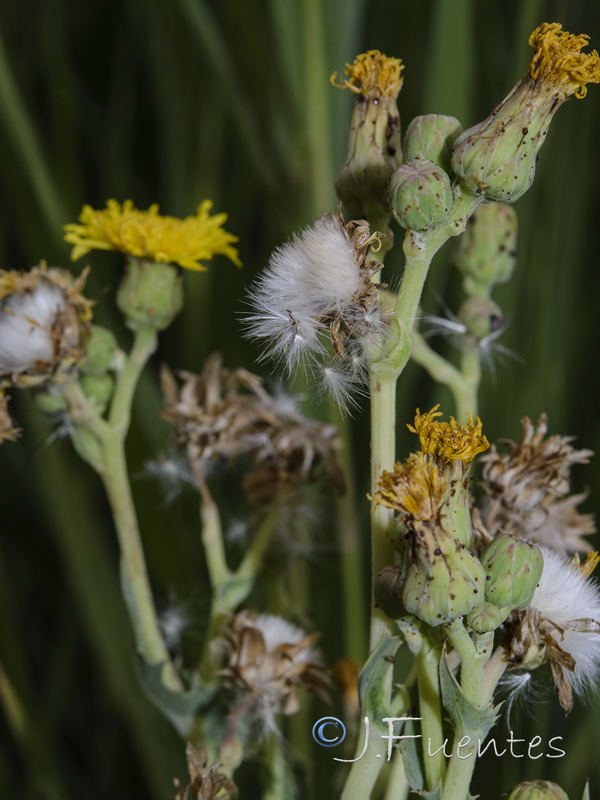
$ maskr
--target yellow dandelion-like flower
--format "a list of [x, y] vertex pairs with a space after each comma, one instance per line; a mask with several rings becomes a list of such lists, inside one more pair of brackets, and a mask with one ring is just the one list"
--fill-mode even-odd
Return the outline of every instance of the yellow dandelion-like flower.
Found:
[[595, 50], [590, 53], [581, 53], [582, 48], [588, 44], [589, 36], [582, 34], [577, 36], [562, 30], [562, 25], [558, 23], [544, 23], [533, 31], [529, 39], [529, 44], [535, 51], [530, 63], [530, 75], [534, 80], [553, 84], [566, 96], [574, 95], [581, 100], [587, 93], [586, 83], [600, 83], [600, 58]]
[[65, 240], [74, 245], [71, 258], [77, 260], [94, 249], [119, 251], [134, 257], [167, 264], [175, 264], [194, 271], [204, 271], [208, 269], [200, 262], [211, 259], [216, 254], [226, 255], [237, 267], [241, 266], [237, 250], [231, 245], [239, 239], [222, 228], [228, 216], [223, 213], [211, 216], [212, 201], [206, 199], [199, 205], [196, 215], [183, 219], [158, 214], [159, 206], [155, 203], [146, 211], [136, 209], [132, 201], [127, 199], [122, 205], [114, 200], [108, 200], [106, 209], [96, 210], [87, 205], [83, 207], [78, 223], [65, 224]]
[[437, 518], [448, 485], [447, 480], [437, 465], [427, 458], [424, 453], [410, 454], [405, 463], [395, 463], [393, 472], [384, 471], [378, 483], [379, 489], [370, 499], [382, 505], [408, 514], [414, 519], [425, 521]]
[[401, 76], [404, 66], [401, 59], [388, 57], [378, 50], [371, 50], [357, 56], [352, 64], [346, 64], [345, 74], [349, 77], [336, 84], [337, 72], [332, 74], [330, 78], [331, 84], [337, 88], [347, 89], [356, 94], [360, 94], [369, 97], [397, 97], [404, 81]]
[[454, 417], [450, 417], [450, 422], [440, 422], [435, 419], [443, 415], [438, 411], [439, 403], [431, 411], [421, 414], [418, 408], [413, 425], [408, 425], [409, 430], [419, 436], [422, 450], [443, 462], [449, 462], [459, 460], [469, 464], [476, 455], [490, 447], [487, 439], [482, 433], [482, 423], [478, 416], [474, 424], [471, 414], [468, 415], [469, 421], [466, 425], [460, 426]]

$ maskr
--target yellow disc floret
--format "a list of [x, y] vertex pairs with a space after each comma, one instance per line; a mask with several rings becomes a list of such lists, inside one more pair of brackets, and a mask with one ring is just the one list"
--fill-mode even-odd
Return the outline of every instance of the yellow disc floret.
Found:
[[106, 209], [96, 210], [87, 205], [83, 207], [78, 223], [65, 225], [65, 240], [74, 245], [71, 257], [74, 261], [95, 249], [119, 251], [137, 258], [168, 264], [175, 264], [194, 271], [203, 271], [207, 268], [200, 262], [211, 259], [216, 254], [226, 255], [236, 266], [241, 266], [237, 250], [231, 245], [239, 239], [222, 228], [228, 216], [224, 213], [210, 216], [211, 200], [205, 200], [199, 205], [196, 215], [183, 219], [158, 214], [159, 206], [155, 204], [145, 211], [136, 209], [132, 201], [127, 199], [122, 205], [114, 200], [108, 200]]
[[459, 460], [469, 464], [476, 455], [490, 447], [487, 439], [482, 433], [482, 423], [478, 416], [473, 423], [472, 415], [468, 415], [469, 421], [466, 425], [460, 426], [454, 417], [450, 417], [450, 422], [440, 422], [435, 419], [442, 415], [437, 404], [431, 411], [421, 414], [418, 409], [413, 425], [408, 425], [409, 430], [419, 436], [422, 450], [442, 462], [449, 462]]
[[403, 463], [395, 463], [393, 472], [384, 471], [378, 483], [379, 490], [371, 498], [374, 502], [407, 514], [414, 519], [425, 521], [437, 518], [447, 487], [447, 481], [437, 465], [430, 460], [422, 453], [413, 454]]
[[581, 100], [587, 92], [586, 83], [600, 83], [600, 59], [596, 50], [589, 53], [581, 53], [582, 48], [588, 44], [589, 36], [582, 34], [577, 36], [562, 30], [562, 25], [558, 23], [544, 23], [533, 31], [529, 39], [529, 44], [535, 51], [530, 63], [530, 75], [534, 80], [553, 84], [568, 97], [573, 94]]
[[348, 89], [354, 93], [372, 97], [397, 96], [403, 84], [403, 80], [401, 76], [404, 66], [401, 59], [388, 57], [378, 50], [371, 50], [357, 56], [352, 64], [346, 64], [345, 74], [347, 78], [336, 84], [337, 73], [332, 74], [330, 80], [333, 86], [344, 89]]

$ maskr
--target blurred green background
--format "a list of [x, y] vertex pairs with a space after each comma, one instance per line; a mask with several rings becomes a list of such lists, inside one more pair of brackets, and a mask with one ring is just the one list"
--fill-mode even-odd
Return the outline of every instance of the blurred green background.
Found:
[[[138, 391], [128, 456], [133, 474], [166, 444], [168, 432], [159, 418], [158, 364], [198, 371], [208, 353], [219, 348], [227, 365], [254, 368], [259, 351], [240, 336], [244, 291], [273, 249], [298, 228], [335, 206], [332, 180], [344, 157], [352, 97], [329, 86], [329, 75], [366, 49], [376, 48], [405, 60], [405, 85], [399, 103], [404, 125], [417, 113], [455, 114], [466, 128], [486, 116], [528, 68], [528, 35], [541, 21], [558, 21], [574, 33], [586, 32], [600, 46], [600, 7], [597, 2], [522, 0], [421, 0], [417, 2], [374, 0], [130, 0], [78, 3], [73, 0], [0, 4], [0, 267], [27, 267], [45, 259], [52, 265], [69, 265], [69, 247], [62, 241], [61, 224], [75, 220], [83, 202], [102, 207], [106, 198], [132, 198], [139, 208], [158, 201], [164, 213], [186, 216], [207, 196], [230, 217], [226, 228], [239, 236], [243, 271], [218, 258], [207, 273], [186, 275], [186, 309], [167, 333]], [[99, 482], [37, 413], [28, 395], [20, 393], [13, 404], [25, 436], [0, 450], [0, 659], [27, 725], [17, 733], [0, 713], [0, 798], [86, 800], [172, 797], [172, 776], [184, 776], [183, 747], [137, 685], [131, 633], [119, 592], [115, 538]], [[559, 112], [541, 153], [535, 185], [516, 205], [520, 223], [518, 268], [512, 281], [495, 295], [512, 323], [501, 341], [519, 357], [496, 364], [496, 377], [484, 375], [481, 412], [488, 438], [518, 437], [520, 417], [548, 411], [551, 431], [576, 435], [580, 445], [600, 451], [600, 416], [598, 412], [599, 271], [600, 87], [590, 86], [587, 100], [569, 102]], [[563, 736], [566, 757], [559, 759], [484, 758], [475, 789], [491, 800], [518, 780], [533, 776], [557, 779], [578, 800], [586, 777], [592, 777], [592, 797], [599, 796], [600, 698], [564, 717], [550, 691], [541, 690], [540, 703], [511, 722], [517, 736]], [[149, 480], [134, 482], [151, 575], [159, 605], [178, 599], [192, 617], [192, 650], [200, 637], [207, 604], [206, 581], [193, 497], [164, 508]], [[328, 658], [343, 656], [336, 605], [337, 555], [333, 543], [311, 562], [311, 604]], [[116, 327], [124, 344], [129, 338], [112, 303], [122, 261], [114, 254], [93, 253], [87, 294], [97, 301], [96, 321]], [[450, 401], [413, 365], [400, 383], [399, 454], [411, 444], [402, 423], [440, 399]], [[426, 310], [440, 314], [440, 294], [456, 309], [461, 290], [446, 248], [435, 261], [423, 300]], [[351, 423], [357, 462], [357, 502], [366, 545], [367, 418], [365, 402]], [[575, 484], [592, 492], [583, 510], [599, 510], [600, 457], [590, 467], [577, 469]], [[316, 798], [332, 797], [325, 781], [332, 755], [306, 742], [324, 785], [313, 789]], [[398, 246], [389, 259], [390, 282], [396, 285], [402, 257]]]

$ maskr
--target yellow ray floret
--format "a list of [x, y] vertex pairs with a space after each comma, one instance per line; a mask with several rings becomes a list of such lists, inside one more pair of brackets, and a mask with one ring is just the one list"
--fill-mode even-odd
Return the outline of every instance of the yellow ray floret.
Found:
[[331, 84], [337, 88], [348, 89], [356, 94], [362, 94], [369, 97], [397, 96], [403, 84], [403, 80], [401, 76], [404, 66], [401, 59], [388, 57], [378, 50], [371, 50], [357, 56], [352, 64], [346, 64], [345, 74], [347, 78], [336, 84], [337, 73], [333, 73], [330, 78]]
[[423, 453], [411, 454], [404, 463], [395, 463], [393, 472], [384, 471], [378, 483], [378, 491], [370, 498], [375, 502], [398, 511], [407, 513], [414, 519], [426, 521], [436, 519], [447, 488], [447, 480], [436, 465]]
[[78, 223], [65, 225], [65, 240], [74, 245], [71, 257], [75, 261], [94, 249], [118, 251], [139, 258], [162, 263], [176, 264], [189, 270], [202, 271], [208, 269], [200, 262], [211, 259], [216, 254], [226, 255], [236, 266], [241, 266], [237, 250], [231, 245], [239, 239], [222, 228], [228, 216], [224, 213], [210, 216], [212, 202], [206, 199], [199, 205], [196, 215], [182, 219], [159, 215], [159, 206], [155, 203], [146, 211], [136, 209], [132, 201], [127, 199], [122, 205], [114, 200], [108, 200], [106, 209], [96, 210], [87, 205], [83, 207]]
[[529, 44], [535, 51], [530, 63], [530, 76], [538, 82], [546, 82], [554, 85], [568, 96], [572, 94], [581, 100], [587, 92], [586, 83], [600, 83], [600, 58], [595, 50], [589, 53], [581, 53], [581, 49], [587, 45], [590, 36], [583, 34], [576, 36], [562, 29], [562, 25], [558, 23], [544, 23], [533, 31], [529, 39]]
[[422, 450], [440, 461], [445, 462], [460, 460], [466, 463], [470, 463], [476, 455], [490, 447], [487, 439], [482, 433], [482, 423], [478, 416], [474, 424], [471, 414], [468, 415], [469, 421], [466, 425], [460, 426], [454, 417], [450, 417], [450, 422], [440, 422], [435, 419], [442, 415], [437, 404], [430, 412], [421, 414], [418, 408], [413, 425], [408, 425], [409, 430], [419, 436]]

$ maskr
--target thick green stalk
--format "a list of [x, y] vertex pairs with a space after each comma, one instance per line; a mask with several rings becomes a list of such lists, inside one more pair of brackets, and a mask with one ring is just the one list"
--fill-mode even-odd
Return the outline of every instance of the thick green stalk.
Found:
[[[493, 645], [493, 633], [477, 635], [474, 641], [470, 638], [461, 618], [457, 618], [446, 629], [448, 637], [461, 659], [460, 680], [462, 694], [471, 705], [482, 710], [490, 703], [491, 695], [484, 691], [485, 666], [490, 661]], [[465, 800], [469, 795], [469, 788], [477, 757], [477, 749], [480, 732], [471, 730], [466, 724], [458, 724], [455, 730], [452, 752], [443, 786], [442, 800]], [[467, 745], [461, 745], [459, 750], [459, 744], [466, 741], [468, 736], [469, 741]]]
[[419, 715], [421, 719], [421, 727], [424, 752], [424, 768], [427, 785], [429, 790], [434, 790], [443, 779], [445, 771], [445, 757], [442, 749], [444, 744], [442, 721], [442, 707], [440, 699], [439, 678], [439, 660], [441, 651], [439, 646], [434, 646], [424, 635], [422, 647], [416, 658], [417, 675], [419, 698]]
[[[375, 492], [383, 470], [392, 470], [395, 458], [395, 412], [396, 380], [392, 377], [379, 380], [375, 373], [371, 380], [371, 491]], [[372, 510], [371, 525], [372, 586], [383, 568], [394, 562], [394, 556], [391, 537], [391, 527], [393, 520], [393, 512], [379, 504]], [[371, 616], [370, 635], [370, 652], [374, 651], [383, 639], [392, 635], [391, 621], [373, 603]]]

